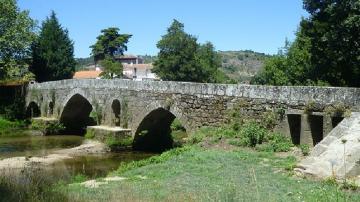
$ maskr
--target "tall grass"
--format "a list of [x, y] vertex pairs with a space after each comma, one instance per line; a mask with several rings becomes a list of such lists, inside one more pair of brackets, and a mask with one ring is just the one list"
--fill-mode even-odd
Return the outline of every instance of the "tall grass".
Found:
[[55, 191], [53, 184], [56, 180], [50, 175], [45, 174], [43, 170], [35, 169], [24, 169], [20, 174], [18, 173], [3, 175], [0, 176], [0, 201], [9, 202], [13, 201], [26, 202], [42, 202], [49, 201], [56, 202], [61, 201], [63, 202], [68, 201], [68, 198], [60, 192]]

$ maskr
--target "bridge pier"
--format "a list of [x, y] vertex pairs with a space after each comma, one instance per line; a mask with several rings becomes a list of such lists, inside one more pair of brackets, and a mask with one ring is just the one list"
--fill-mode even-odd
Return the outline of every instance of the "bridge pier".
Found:
[[87, 131], [85, 136], [88, 138], [97, 140], [106, 143], [111, 149], [115, 149], [118, 147], [126, 147], [131, 145], [133, 141], [133, 137], [131, 131], [131, 129], [126, 129], [119, 127], [114, 127], [102, 125], [97, 125], [99, 126], [89, 126], [87, 127]]

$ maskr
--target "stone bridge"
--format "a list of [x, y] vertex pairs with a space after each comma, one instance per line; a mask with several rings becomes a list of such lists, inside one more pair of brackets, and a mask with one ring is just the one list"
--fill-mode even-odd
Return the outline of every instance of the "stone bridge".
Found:
[[289, 87], [263, 86], [235, 84], [233, 85], [180, 82], [151, 81], [113, 80], [63, 80], [50, 82], [29, 84], [26, 98], [27, 112], [29, 116], [53, 117], [59, 120], [69, 129], [77, 129], [92, 125], [120, 126], [124, 128], [130, 128], [134, 136], [145, 130], [149, 131], [164, 132], [163, 130], [169, 130], [169, 126], [176, 117], [189, 133], [202, 126], [217, 126], [227, 121], [229, 117], [229, 110], [234, 109], [247, 116], [258, 117], [264, 112], [270, 111], [282, 113], [283, 119], [279, 124], [278, 129], [291, 136], [295, 143], [301, 143], [316, 144], [334, 127], [341, 121], [342, 115], [330, 114], [326, 112], [329, 106], [342, 106], [353, 111], [360, 111], [360, 89], [354, 88], [312, 87]]

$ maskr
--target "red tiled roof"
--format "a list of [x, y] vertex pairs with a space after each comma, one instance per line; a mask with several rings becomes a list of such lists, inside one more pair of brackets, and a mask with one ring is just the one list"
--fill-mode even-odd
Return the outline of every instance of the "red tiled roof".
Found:
[[72, 77], [75, 79], [85, 79], [98, 78], [99, 76], [102, 72], [103, 71], [98, 71], [95, 70], [91, 71], [81, 71], [75, 72], [74, 76]]

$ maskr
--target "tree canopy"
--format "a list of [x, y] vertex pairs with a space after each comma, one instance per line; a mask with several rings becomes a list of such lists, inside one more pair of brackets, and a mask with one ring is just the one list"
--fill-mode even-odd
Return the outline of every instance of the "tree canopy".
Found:
[[209, 42], [202, 45], [197, 43], [197, 38], [189, 34], [184, 31], [184, 25], [175, 19], [167, 30], [167, 34], [163, 36], [161, 40], [157, 44], [157, 46], [160, 50], [158, 57], [154, 64], [153, 72], [160, 76], [161, 79], [166, 80], [181, 81], [204, 82], [216, 82], [218, 78], [216, 74], [219, 73], [218, 69], [221, 65], [220, 58], [214, 49], [214, 46]]
[[[320, 85], [349, 86], [360, 87], [360, 0], [304, 0], [304, 8], [309, 12], [310, 16], [301, 21], [296, 40], [291, 44], [285, 46], [285, 54], [279, 54], [274, 58], [269, 59], [265, 66], [264, 70], [254, 78], [253, 83], [277, 85]], [[275, 62], [281, 58], [281, 62]]]
[[90, 47], [92, 50], [92, 56], [94, 57], [95, 65], [98, 61], [102, 61], [101, 63], [103, 70], [102, 76], [105, 78], [112, 78], [122, 76], [122, 64], [115, 60], [115, 56], [122, 55], [127, 49], [127, 44], [132, 35], [128, 34], [119, 34], [119, 28], [113, 27], [101, 30], [101, 34], [97, 37], [96, 43]]
[[28, 74], [28, 65], [30, 58], [31, 53], [30, 50], [30, 46], [33, 41], [35, 37], [34, 29], [35, 27], [35, 23], [29, 16], [28, 11], [20, 11], [16, 4], [16, 0], [0, 0], [0, 79], [20, 79]]
[[74, 58], [74, 51], [73, 42], [69, 38], [67, 29], [62, 28], [54, 12], [51, 13], [51, 14], [42, 24], [40, 35], [32, 46], [32, 52], [33, 62], [30, 69], [36, 76], [36, 80], [41, 82], [44, 81], [48, 81], [66, 79], [72, 78], [72, 76], [75, 70], [76, 62]]

